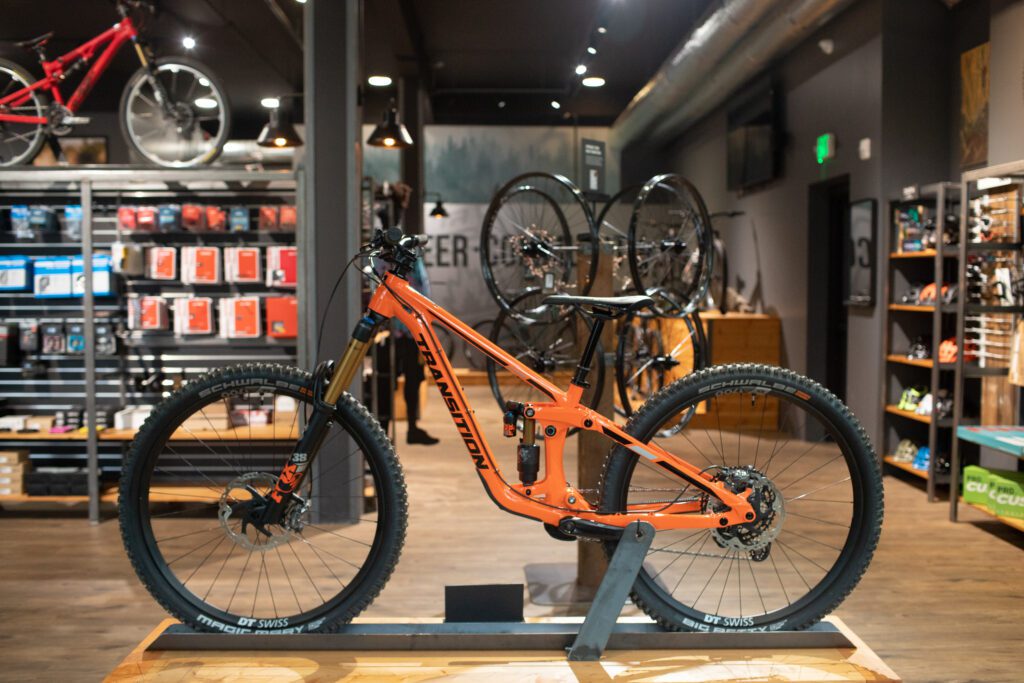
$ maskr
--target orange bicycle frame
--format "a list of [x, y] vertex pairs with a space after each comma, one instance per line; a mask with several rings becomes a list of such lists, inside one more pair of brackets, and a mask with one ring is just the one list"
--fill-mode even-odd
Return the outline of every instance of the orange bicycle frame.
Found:
[[[712, 479], [712, 475], [652, 443], [641, 443], [608, 419], [580, 403], [584, 387], [573, 384], [564, 392], [411, 287], [408, 281], [388, 272], [370, 300], [367, 310], [385, 318], [395, 318], [404, 324], [414, 338], [488, 494], [501, 509], [556, 526], [568, 517], [620, 528], [634, 521], [647, 521], [657, 529], [718, 528], [748, 522], [755, 516], [747, 500], [751, 490], [736, 494]], [[434, 332], [434, 324], [445, 327], [497, 363], [500, 367], [549, 397], [550, 401], [524, 404], [524, 410], [531, 410], [544, 443], [544, 477], [531, 485], [508, 482], [501, 473], [449, 361]], [[603, 512], [591, 505], [565, 478], [563, 458], [566, 437], [572, 427], [597, 432], [728, 506], [725, 512], [702, 512], [699, 500], [628, 505], [625, 511]], [[335, 390], [340, 394], [352, 382], [350, 378]], [[355, 361], [347, 353], [338, 366]], [[335, 377], [344, 380], [344, 368], [339, 367]]]

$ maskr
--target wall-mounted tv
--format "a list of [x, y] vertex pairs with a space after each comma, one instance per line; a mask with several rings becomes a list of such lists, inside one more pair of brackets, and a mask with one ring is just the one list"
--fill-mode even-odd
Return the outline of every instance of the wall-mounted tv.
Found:
[[781, 175], [781, 140], [782, 134], [781, 109], [778, 105], [778, 91], [774, 87], [762, 85], [752, 90], [748, 97], [729, 111], [727, 117], [728, 126], [727, 143], [728, 150], [727, 185], [729, 190], [743, 190], [772, 181]]

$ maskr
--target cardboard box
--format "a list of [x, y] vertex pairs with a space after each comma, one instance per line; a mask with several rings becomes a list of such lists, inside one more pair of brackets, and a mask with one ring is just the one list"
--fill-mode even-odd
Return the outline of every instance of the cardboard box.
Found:
[[28, 291], [32, 285], [32, 260], [24, 256], [14, 255], [16, 256], [0, 256], [0, 291]]
[[295, 232], [297, 227], [297, 207], [294, 205], [281, 205], [279, 212], [279, 230], [286, 232]]
[[226, 230], [227, 218], [226, 212], [219, 206], [210, 205], [206, 207], [206, 230], [211, 231], [222, 232]]
[[273, 205], [264, 205], [259, 207], [258, 222], [258, 229], [261, 231], [278, 231], [279, 216], [278, 207]]
[[4, 450], [0, 451], [0, 464], [5, 464], [9, 465], [27, 462], [29, 459], [29, 451], [26, 449], [17, 449], [13, 450]]
[[224, 259], [225, 281], [236, 283], [262, 283], [262, 264], [261, 251], [259, 247], [227, 247], [224, 251]]
[[275, 338], [297, 338], [297, 298], [292, 296], [284, 297], [269, 297], [265, 300], [266, 304], [266, 332], [268, 337]]
[[34, 287], [35, 296], [39, 298], [70, 297], [72, 293], [71, 259], [66, 257], [48, 257], [36, 259], [33, 265]]
[[972, 464], [963, 468], [962, 495], [964, 502], [973, 504], [988, 505], [989, 470]]
[[158, 225], [158, 209], [154, 206], [140, 206], [136, 208], [136, 231], [143, 232], [153, 232], [157, 231]]
[[185, 230], [194, 232], [205, 231], [206, 227], [205, 222], [206, 214], [203, 206], [195, 204], [184, 204], [181, 210], [181, 218], [182, 226]]
[[176, 204], [163, 204], [158, 207], [158, 227], [161, 232], [176, 232], [181, 230], [181, 206]]
[[55, 418], [51, 415], [31, 415], [26, 422], [26, 428], [33, 431], [46, 432], [53, 426]]
[[175, 247], [152, 247], [147, 250], [147, 257], [146, 274], [148, 278], [158, 280], [177, 280], [177, 251]]
[[244, 232], [250, 230], [250, 219], [249, 208], [245, 206], [237, 206], [231, 208], [229, 215], [229, 230], [232, 232]]
[[271, 287], [277, 287], [294, 289], [297, 285], [297, 247], [272, 246], [267, 248], [267, 267], [266, 286]]
[[186, 284], [217, 284], [221, 283], [220, 248], [213, 246], [190, 246], [181, 248], [182, 268], [182, 282]]
[[128, 303], [128, 328], [134, 330], [166, 330], [170, 328], [167, 302], [164, 298], [156, 296], [145, 296], [131, 299]]
[[260, 299], [256, 297], [239, 297], [237, 298], [224, 298], [219, 301], [220, 323], [220, 336], [227, 338], [256, 338], [262, 335], [260, 308]]
[[989, 508], [996, 514], [1001, 516], [1019, 519], [1024, 519], [1024, 473], [1012, 472], [997, 470], [990, 470], [989, 475]]
[[14, 464], [0, 464], [0, 486], [9, 485], [16, 483], [20, 484], [24, 474], [27, 471], [31, 471], [32, 467], [30, 462], [23, 462]]
[[132, 231], [136, 229], [136, 210], [134, 206], [123, 205], [118, 207], [117, 212], [117, 230]]
[[175, 333], [179, 335], [197, 335], [212, 334], [214, 330], [213, 325], [213, 300], [208, 297], [190, 297], [174, 299], [174, 325]]

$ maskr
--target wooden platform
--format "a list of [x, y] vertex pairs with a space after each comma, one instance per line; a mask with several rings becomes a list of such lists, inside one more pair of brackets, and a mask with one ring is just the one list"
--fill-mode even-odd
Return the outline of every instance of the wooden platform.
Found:
[[513, 681], [552, 681], [667, 680], [704, 681], [741, 680], [802, 681], [897, 681], [901, 680], [836, 617], [827, 618], [855, 644], [855, 649], [775, 650], [715, 650], [693, 651], [665, 650], [610, 650], [600, 662], [567, 662], [563, 652], [513, 651], [364, 652], [322, 651], [284, 652], [267, 651], [197, 652], [146, 651], [148, 646], [173, 620], [163, 621], [107, 676], [106, 681], [259, 680], [290, 681], [306, 680], [327, 681], [343, 680], [414, 681], [453, 678], [460, 680]]

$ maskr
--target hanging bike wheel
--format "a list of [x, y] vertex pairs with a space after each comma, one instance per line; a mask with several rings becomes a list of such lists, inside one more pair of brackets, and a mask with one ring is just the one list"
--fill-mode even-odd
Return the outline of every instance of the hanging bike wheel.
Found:
[[389, 440], [366, 408], [346, 393], [338, 402], [333, 424], [301, 486], [290, 498], [281, 523], [259, 526], [259, 516], [295, 446], [302, 426], [312, 409], [313, 380], [309, 373], [278, 365], [250, 364], [221, 370], [189, 384], [158, 405], [133, 442], [121, 478], [119, 505], [122, 537], [131, 562], [144, 585], [165, 609], [195, 629], [228, 632], [291, 632], [332, 631], [366, 608], [385, 585], [399, 557], [407, 523], [407, 501], [401, 469]]
[[[673, 381], [704, 368], [708, 361], [707, 344], [702, 322], [697, 311], [680, 319], [631, 316], [619, 329], [615, 366], [618, 395], [617, 410], [627, 418], [655, 394]], [[691, 408], [689, 413], [672, 426], [677, 430], [686, 425], [695, 408]]]
[[156, 165], [173, 168], [191, 167], [211, 163], [220, 153], [228, 138], [231, 116], [230, 108], [224, 87], [208, 68], [191, 59], [176, 57], [157, 60], [155, 77], [151, 77], [147, 69], [139, 69], [130, 79], [122, 96], [120, 110], [122, 127], [125, 137], [138, 154]]
[[587, 294], [597, 270], [597, 258], [588, 259], [587, 272], [581, 275], [576, 271], [581, 242], [596, 243], [597, 233], [591, 210], [579, 189], [564, 176], [547, 173], [528, 173], [515, 178], [500, 189], [491, 202], [482, 225], [480, 252], [483, 275], [489, 290], [502, 308], [508, 308], [513, 300], [530, 290]]
[[[870, 560], [879, 539], [884, 508], [880, 466], [865, 432], [845, 405], [820, 385], [786, 370], [753, 364], [717, 366], [675, 382], [651, 399], [630, 421], [625, 430], [643, 443], [653, 443], [697, 466], [735, 492], [746, 492], [756, 515], [750, 522], [721, 528], [660, 530], [651, 546], [633, 588], [633, 602], [667, 629], [704, 631], [804, 629], [835, 608], [855, 588]], [[620, 446], [609, 453], [602, 478], [602, 510], [609, 513], [639, 506], [688, 502], [705, 511], [722, 511], [723, 503]], [[703, 402], [710, 414], [696, 415], [683, 430], [665, 429], [678, 423], [680, 415]]]
[[[582, 345], [589, 330], [590, 320], [573, 307], [546, 305], [541, 302], [549, 295], [543, 292], [526, 292], [513, 301], [511, 308], [500, 313], [492, 329], [490, 340], [525, 365], [563, 389], [568, 386], [580, 358]], [[521, 403], [551, 401], [550, 397], [497, 366], [492, 360], [488, 359], [486, 365], [492, 393], [502, 411], [509, 400]], [[603, 347], [599, 345], [595, 354], [589, 379], [590, 385], [584, 392], [581, 403], [593, 407], [602, 390], [604, 381]]]
[[[31, 162], [37, 154], [45, 141], [45, 126], [41, 124], [17, 123], [0, 121], [0, 167], [14, 166]], [[17, 64], [4, 60], [0, 60], [0, 99], [29, 86], [34, 80], [30, 74]], [[37, 91], [33, 91], [22, 101], [13, 105], [0, 106], [0, 113], [24, 116], [40, 117], [46, 115], [46, 107], [42, 95]]]
[[622, 189], [612, 197], [602, 208], [597, 217], [596, 224], [602, 244], [610, 248], [610, 252], [613, 259], [613, 291], [617, 296], [636, 291], [633, 281], [633, 277], [629, 264], [629, 230], [636, 198], [642, 186], [632, 185]]
[[645, 184], [637, 196], [629, 230], [629, 264], [636, 289], [655, 297], [659, 312], [664, 315], [682, 316], [692, 312], [700, 305], [708, 286], [713, 264], [712, 234], [710, 220], [702, 198], [690, 182], [678, 175], [665, 174], [654, 177]]

